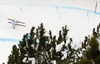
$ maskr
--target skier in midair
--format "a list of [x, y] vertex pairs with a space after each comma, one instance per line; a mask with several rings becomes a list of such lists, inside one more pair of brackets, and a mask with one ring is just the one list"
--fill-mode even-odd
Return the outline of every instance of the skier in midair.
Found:
[[15, 19], [15, 20], [9, 18], [7, 19], [13, 21], [11, 22], [7, 22], [11, 24], [12, 24], [13, 29], [15, 29], [16, 24], [17, 25], [21, 26], [26, 27], [25, 25], [22, 25], [26, 23], [19, 21]]
[[15, 28], [15, 27], [18, 22], [19, 21], [15, 20], [12, 22], [12, 26], [14, 30]]

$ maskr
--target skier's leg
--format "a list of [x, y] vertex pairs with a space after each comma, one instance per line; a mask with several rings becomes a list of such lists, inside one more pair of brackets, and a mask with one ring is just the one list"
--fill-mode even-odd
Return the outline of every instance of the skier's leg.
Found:
[[13, 21], [12, 26], [14, 30], [15, 28], [15, 23]]

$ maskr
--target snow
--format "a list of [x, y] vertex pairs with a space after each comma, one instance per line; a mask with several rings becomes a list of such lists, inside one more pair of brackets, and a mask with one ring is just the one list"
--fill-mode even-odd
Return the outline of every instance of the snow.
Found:
[[31, 64], [35, 64], [35, 58], [29, 58], [29, 62], [30, 61], [33, 63]]
[[64, 44], [64, 42], [60, 43], [62, 44], [56, 45], [56, 52], [59, 52]]
[[8, 59], [7, 59], [9, 55], [10, 54], [12, 49], [12, 45], [17, 45], [19, 43], [15, 42], [8, 42], [0, 41], [0, 64], [4, 63], [2, 62], [7, 62]]
[[54, 59], [53, 64], [56, 64], [56, 61]]
[[[53, 32], [53, 35], [58, 35], [58, 31], [61, 30], [62, 26], [63, 26], [67, 25], [69, 30], [68, 35], [69, 38], [72, 37], [73, 41], [74, 44], [78, 46], [79, 46], [80, 43], [79, 42], [84, 40], [84, 37], [92, 34], [92, 29], [96, 27], [99, 23], [100, 19], [100, 1], [98, 0], [75, 0], [76, 1], [72, 0], [40, 0], [42, 1], [38, 0], [2, 0], [2, 1], [0, 0], [0, 52], [0, 64], [3, 62], [7, 62], [8, 57], [11, 52], [12, 45], [16, 44], [16, 45], [18, 44], [18, 40], [20, 41], [22, 38], [24, 34], [29, 33], [32, 26], [34, 26], [36, 27], [40, 25], [40, 23], [43, 23], [47, 31], [50, 30]], [[7, 22], [10, 21], [6, 19], [9, 18], [14, 19], [25, 22], [26, 27], [16, 26], [16, 28], [14, 29], [12, 29], [12, 25]], [[95, 13], [95, 7], [96, 1], [97, 1], [98, 5], [97, 6], [97, 13]], [[60, 49], [59, 47], [58, 45], [58, 49]], [[10, 40], [7, 40], [8, 39]]]

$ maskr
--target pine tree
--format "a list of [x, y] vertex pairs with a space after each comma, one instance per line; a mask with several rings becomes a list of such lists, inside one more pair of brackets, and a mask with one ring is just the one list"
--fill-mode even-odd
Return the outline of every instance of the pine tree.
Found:
[[86, 64], [100, 64], [100, 60], [99, 62], [100, 58], [100, 54], [99, 47], [99, 41], [98, 40], [100, 36], [98, 35], [100, 35], [99, 32], [100, 26], [99, 28], [100, 24], [99, 26], [98, 24], [97, 29], [96, 31], [94, 27], [93, 29], [93, 33], [91, 37], [86, 37], [84, 41], [84, 43], [82, 43], [82, 48], [81, 49], [85, 48], [83, 49], [85, 49], [83, 52], [83, 57], [82, 55], [81, 60], [80, 58], [78, 64], [83, 64], [81, 63]]
[[12, 52], [12, 53], [9, 57], [8, 63], [6, 64], [20, 64], [20, 59], [19, 52], [17, 51], [19, 51], [17, 47], [15, 46], [17, 45], [13, 45]]
[[[61, 63], [66, 64], [75, 63], [75, 55], [77, 55], [77, 53], [75, 49], [71, 46], [73, 40], [71, 39], [73, 38], [70, 38], [70, 42], [68, 44], [67, 42], [68, 37], [67, 36], [69, 30], [67, 29], [67, 25], [64, 27], [61, 28], [63, 29], [59, 31], [58, 39], [55, 35], [53, 37], [51, 30], [49, 31], [49, 35], [44, 34], [46, 33], [46, 31], [44, 27], [42, 22], [40, 26], [37, 26], [39, 27], [35, 29], [35, 27], [32, 27], [31, 31], [25, 35], [23, 37], [22, 41], [20, 41], [19, 45], [18, 43], [18, 48], [15, 46], [13, 46], [12, 54], [9, 57], [8, 64], [15, 64], [13, 63], [22, 64], [31, 64], [29, 58], [35, 58], [35, 64], [53, 64], [53, 61], [56, 61], [57, 64], [63, 64]], [[64, 54], [62, 52], [64, 51], [67, 50], [67, 56], [66, 58], [62, 60], [62, 58]], [[58, 45], [62, 44], [63, 42], [62, 48], [61, 46], [61, 50], [57, 51], [57, 45]], [[25, 60], [25, 61], [22, 60], [26, 59]], [[67, 43], [68, 45], [66, 46]]]
[[[97, 59], [96, 58], [100, 55], [99, 50], [99, 45], [97, 40], [95, 36], [91, 37], [91, 38], [88, 43], [89, 43], [83, 52], [83, 56], [80, 58], [78, 64], [91, 64], [95, 62], [96, 61], [97, 63]], [[95, 61], [95, 59], [96, 59], [96, 60]]]
[[82, 59], [82, 57], [78, 63], [79, 64], [93, 64], [91, 60], [89, 59]]
[[94, 59], [95, 64], [100, 64], [100, 55], [98, 56]]
[[6, 64], [4, 62], [1, 64]]

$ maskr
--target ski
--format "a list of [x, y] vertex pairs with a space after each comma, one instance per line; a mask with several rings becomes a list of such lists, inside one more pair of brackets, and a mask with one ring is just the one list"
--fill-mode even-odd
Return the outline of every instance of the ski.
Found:
[[12, 19], [8, 18], [8, 20], [15, 21]]
[[16, 24], [17, 25], [21, 26], [26, 27], [26, 25]]
[[26, 24], [24, 22], [18, 21], [18, 23]]
[[[25, 23], [17, 20], [15, 21], [18, 21], [18, 23], [20, 23], [25, 24]], [[8, 20], [14, 21], [16, 20], [11, 19], [9, 17]]]
[[12, 24], [12, 22], [8, 22], [8, 23]]

